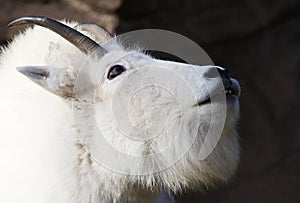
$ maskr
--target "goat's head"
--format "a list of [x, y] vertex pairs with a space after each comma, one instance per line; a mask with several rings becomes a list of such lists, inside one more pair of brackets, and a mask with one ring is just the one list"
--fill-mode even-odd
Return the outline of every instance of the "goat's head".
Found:
[[124, 49], [113, 36], [102, 27], [92, 24], [80, 24], [72, 28], [59, 22], [44, 17], [24, 17], [14, 21], [9, 25], [26, 24], [36, 24], [47, 28], [57, 33], [77, 47], [80, 51], [74, 51], [76, 65], [61, 68], [55, 67], [55, 62], [41, 66], [20, 66], [18, 70], [35, 82], [51, 92], [60, 96], [73, 106], [75, 119], [81, 144], [91, 156], [94, 163], [93, 169], [97, 174], [104, 173], [111, 173], [115, 177], [123, 178], [126, 174], [126, 180], [133, 184], [141, 181], [148, 186], [159, 185], [163, 187], [168, 187], [175, 191], [186, 186], [193, 186], [198, 183], [211, 184], [218, 180], [226, 181], [232, 175], [236, 168], [239, 156], [239, 146], [235, 129], [239, 110], [238, 97], [240, 93], [240, 88], [237, 81], [228, 77], [225, 69], [214, 66], [199, 66], [155, 59], [150, 56], [139, 51]]

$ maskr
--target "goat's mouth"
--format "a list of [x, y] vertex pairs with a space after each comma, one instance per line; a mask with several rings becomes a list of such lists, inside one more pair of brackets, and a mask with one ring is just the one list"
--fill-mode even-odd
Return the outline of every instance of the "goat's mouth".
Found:
[[[224, 94], [226, 95], [226, 99], [234, 97], [237, 98], [239, 98], [241, 90], [240, 91], [240, 87], [237, 81], [235, 80], [230, 80], [230, 85], [226, 88], [225, 89], [223, 93]], [[194, 106], [200, 106], [211, 103], [211, 98], [216, 96], [219, 95], [221, 95], [219, 94], [221, 93], [210, 96], [207, 98], [203, 100], [196, 102], [198, 103]]]

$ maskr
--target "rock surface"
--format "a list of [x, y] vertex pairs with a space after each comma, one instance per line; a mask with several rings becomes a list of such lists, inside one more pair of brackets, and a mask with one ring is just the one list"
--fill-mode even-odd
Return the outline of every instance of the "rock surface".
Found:
[[11, 38], [11, 36], [20, 30], [20, 27], [7, 29], [7, 24], [12, 20], [16, 18], [28, 15], [43, 16], [59, 19], [65, 19], [63, 18], [74, 20], [81, 22], [91, 22], [96, 23], [102, 25], [110, 31], [114, 31], [119, 21], [115, 11], [121, 4], [122, 0], [20, 0], [12, 0], [8, 1], [4, 0], [0, 0], [1, 9], [0, 16], [0, 41], [3, 42], [6, 40]]

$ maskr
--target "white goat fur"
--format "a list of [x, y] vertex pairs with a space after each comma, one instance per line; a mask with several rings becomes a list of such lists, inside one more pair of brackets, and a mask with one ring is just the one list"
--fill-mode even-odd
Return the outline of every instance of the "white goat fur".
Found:
[[[139, 80], [158, 82], [163, 77], [150, 77], [152, 68], [142, 69], [143, 66], [156, 65], [164, 67], [177, 73], [188, 81], [194, 81], [190, 85], [193, 90], [199, 92], [199, 98], [203, 93], [203, 78], [198, 79], [191, 65], [153, 59], [149, 56], [134, 50], [125, 50], [115, 39], [103, 46], [109, 51], [102, 59], [88, 57], [60, 36], [45, 28], [34, 26], [14, 38], [7, 48], [3, 48], [1, 56], [0, 79], [0, 122], [1, 139], [0, 148], [0, 202], [152, 202], [161, 189], [168, 188], [174, 192], [179, 192], [186, 188], [196, 188], [202, 185], [208, 186], [213, 185], [218, 181], [226, 181], [234, 174], [239, 158], [239, 146], [235, 129], [236, 121], [238, 117], [238, 101], [227, 107], [228, 114], [222, 136], [213, 152], [204, 161], [198, 160], [199, 148], [203, 139], [202, 131], [209, 125], [210, 119], [207, 112], [217, 104], [212, 103], [201, 107], [197, 111], [192, 108], [193, 101], [184, 101], [191, 106], [185, 109], [182, 116], [183, 128], [188, 131], [193, 121], [198, 120], [198, 136], [196, 142], [182, 158], [171, 167], [154, 174], [144, 175], [125, 175], [105, 168], [95, 161], [86, 149], [102, 148], [95, 142], [94, 127], [88, 121], [89, 114], [94, 114], [106, 140], [121, 151], [140, 155], [147, 150], [155, 152], [161, 150], [172, 138], [167, 136], [148, 145], [143, 141], [126, 139], [122, 136], [114, 122], [110, 106], [114, 93], [121, 81], [130, 80], [131, 86], [139, 88]], [[72, 98], [65, 98], [50, 92], [33, 82], [16, 70], [16, 67], [27, 66], [47, 66], [52, 67], [56, 70], [64, 70], [76, 73], [86, 64], [98, 66], [105, 74], [99, 76], [97, 93], [100, 99], [96, 106], [95, 113], [85, 109], [79, 100], [77, 104], [82, 110], [82, 116], [87, 118], [86, 128], [80, 129], [82, 144], [78, 139], [76, 125], [73, 117], [72, 104]], [[158, 94], [153, 91], [139, 93], [140, 99], [131, 113], [133, 122], [138, 126], [146, 125], [149, 121], [147, 116], [153, 106], [145, 105], [151, 101], [156, 101], [161, 105], [165, 106], [165, 114], [171, 118], [175, 119], [172, 131], [176, 131], [177, 105], [170, 96], [163, 92]], [[158, 160], [144, 161], [135, 166], [130, 163], [122, 163], [124, 169], [129, 172], [134, 169], [145, 169], [150, 165], [174, 159], [174, 154], [170, 154]], [[129, 69], [113, 81], [107, 81], [105, 77], [108, 69], [114, 63], [121, 63]], [[181, 91], [176, 81], [169, 77], [170, 82], [174, 85], [173, 93], [179, 95]], [[199, 69], [199, 76], [203, 74], [210, 66], [201, 67], [192, 66]], [[115, 61], [119, 56], [131, 52], [120, 61]], [[187, 135], [181, 142], [193, 142]], [[159, 113], [153, 122], [161, 122]], [[183, 151], [180, 146], [176, 146], [179, 152]], [[68, 23], [70, 27], [77, 23]], [[154, 129], [151, 133], [157, 133]], [[111, 158], [117, 160], [117, 156]]]

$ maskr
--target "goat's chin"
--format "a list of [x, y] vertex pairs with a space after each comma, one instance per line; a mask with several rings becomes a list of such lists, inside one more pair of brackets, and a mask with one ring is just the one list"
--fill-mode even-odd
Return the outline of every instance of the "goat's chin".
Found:
[[236, 132], [232, 132], [231, 136], [234, 138], [228, 138], [228, 135], [224, 135], [219, 142], [218, 146], [214, 150], [205, 160], [199, 160], [196, 156], [200, 154], [198, 149], [191, 149], [191, 152], [190, 152], [178, 162], [171, 167], [163, 171], [158, 172], [155, 176], [158, 176], [158, 185], [162, 185], [164, 188], [168, 188], [172, 191], [176, 193], [186, 189], [200, 189], [204, 186], [206, 188], [211, 186], [212, 187], [220, 183], [224, 183], [230, 180], [233, 176], [237, 168], [239, 157], [239, 146], [236, 135]]
[[[196, 127], [192, 125], [199, 115], [194, 113], [188, 114], [182, 120], [183, 131], [177, 132], [178, 139], [174, 142], [174, 133], [179, 130], [177, 121], [169, 127], [175, 132], [170, 134], [170, 137], [163, 137], [158, 141], [150, 144], [148, 142], [137, 147], [138, 141], [125, 146], [124, 136], [119, 136], [120, 141], [116, 143], [110, 142], [122, 147], [130, 149], [140, 155], [145, 155], [136, 161], [127, 159], [118, 161], [117, 157], [113, 158], [114, 163], [118, 166], [117, 170], [110, 170], [106, 167], [102, 167], [99, 165], [94, 165], [92, 170], [96, 173], [98, 177], [111, 177], [110, 180], [104, 180], [105, 184], [111, 183], [121, 190], [126, 190], [137, 187], [152, 190], [160, 190], [164, 188], [168, 188], [175, 193], [188, 189], [213, 186], [221, 182], [227, 182], [234, 174], [238, 165], [239, 155], [239, 144], [236, 129], [236, 124], [238, 117], [238, 111], [236, 107], [230, 107], [228, 110], [223, 131], [216, 145], [208, 156], [203, 159], [199, 156], [209, 125], [213, 128], [218, 125], [218, 120], [214, 122], [204, 116], [205, 112], [200, 117], [204, 119], [196, 121]], [[166, 151], [166, 145], [171, 141], [173, 145], [172, 149]], [[104, 148], [101, 145], [93, 145], [97, 149]], [[162, 152], [151, 158], [150, 154], [154, 154], [157, 152]], [[92, 143], [98, 143], [95, 139]], [[108, 140], [112, 136], [107, 136]], [[99, 153], [102, 157], [104, 153]], [[111, 135], [110, 131], [106, 134]], [[112, 128], [102, 130], [111, 130]], [[175, 122], [177, 117], [174, 117]], [[102, 173], [107, 175], [101, 175]]]
[[177, 161], [173, 160], [175, 164], [148, 177], [157, 180], [157, 184], [164, 188], [168, 188], [175, 193], [187, 189], [198, 189], [204, 186], [206, 188], [210, 186], [212, 187], [220, 183], [225, 183], [231, 179], [234, 175], [238, 165], [240, 151], [238, 138], [236, 128], [239, 113], [237, 108], [232, 109], [228, 108], [228, 115], [226, 119], [223, 131], [217, 144], [208, 156], [204, 159], [199, 158], [199, 153], [201, 149], [203, 141], [203, 133], [207, 133], [207, 127], [202, 123], [199, 125], [197, 137], [187, 152]]
[[197, 143], [193, 144], [186, 154], [179, 159], [181, 160], [174, 160], [174, 165], [159, 171], [145, 175], [133, 176], [127, 180], [131, 180], [131, 185], [143, 185], [144, 188], [152, 190], [167, 188], [175, 193], [179, 193], [187, 189], [196, 189], [198, 190], [202, 188], [213, 187], [220, 183], [225, 183], [232, 178], [236, 171], [239, 159], [239, 144], [237, 134], [235, 128], [231, 125], [227, 125], [224, 129], [223, 133], [217, 145], [211, 153], [203, 160], [199, 160], [199, 153], [200, 149]]

